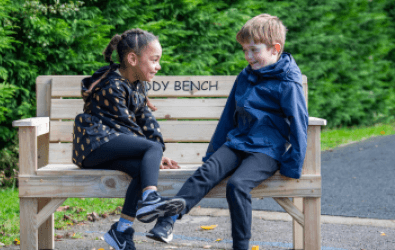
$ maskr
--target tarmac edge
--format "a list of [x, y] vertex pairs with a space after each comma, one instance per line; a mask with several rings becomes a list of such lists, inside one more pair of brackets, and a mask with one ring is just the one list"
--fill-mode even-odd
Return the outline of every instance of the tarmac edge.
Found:
[[[395, 228], [395, 220], [384, 220], [367, 218], [351, 217], [335, 216], [321, 215], [321, 223], [328, 224], [358, 225], [363, 226], [383, 227], [390, 228]], [[292, 217], [288, 213], [284, 212], [273, 212], [265, 211], [253, 210], [252, 214], [253, 218], [259, 218], [264, 220], [273, 221], [292, 221]], [[208, 208], [194, 207], [189, 213], [189, 215], [196, 216], [210, 216], [214, 217], [219, 216], [230, 216], [228, 209]]]

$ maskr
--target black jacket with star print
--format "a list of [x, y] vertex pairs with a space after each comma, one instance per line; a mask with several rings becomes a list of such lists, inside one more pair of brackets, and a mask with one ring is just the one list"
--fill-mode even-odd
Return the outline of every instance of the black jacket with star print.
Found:
[[73, 133], [73, 148], [72, 161], [80, 167], [82, 167], [82, 162], [88, 154], [110, 140], [121, 134], [126, 134], [132, 136], [136, 136], [160, 143], [165, 151], [165, 146], [159, 125], [146, 104], [146, 98], [147, 92], [145, 82], [138, 81], [131, 83], [116, 71], [111, 71], [93, 88], [91, 92], [88, 92], [90, 85], [101, 77], [109, 68], [109, 65], [101, 68], [90, 77], [83, 79], [81, 85], [81, 92], [84, 102], [84, 113], [78, 114], [75, 119]]

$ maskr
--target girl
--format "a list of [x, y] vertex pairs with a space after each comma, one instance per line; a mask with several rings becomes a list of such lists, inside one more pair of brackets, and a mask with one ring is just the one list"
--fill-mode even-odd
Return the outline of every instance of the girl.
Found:
[[[130, 250], [134, 249], [133, 236], [134, 232], [132, 225], [135, 217], [143, 222], [150, 222], [161, 216], [170, 216], [180, 213], [185, 205], [185, 200], [178, 198], [169, 199], [161, 197], [157, 192], [157, 184], [159, 172], [159, 168], [179, 168], [176, 162], [162, 156], [165, 147], [158, 123], [151, 113], [147, 106], [147, 93], [145, 82], [150, 81], [161, 68], [159, 63], [162, 53], [162, 49], [157, 37], [151, 33], [138, 29], [126, 30], [122, 35], [115, 35], [103, 53], [106, 61], [110, 63], [110, 66], [102, 67], [90, 77], [82, 79], [82, 96], [84, 100], [84, 113], [77, 115], [74, 122], [73, 157], [73, 162], [83, 169], [103, 169], [120, 170], [130, 175], [133, 179], [128, 188], [120, 220], [114, 224], [104, 237], [105, 241], [115, 249]], [[112, 52], [116, 49], [119, 56], [120, 66], [112, 61]]]

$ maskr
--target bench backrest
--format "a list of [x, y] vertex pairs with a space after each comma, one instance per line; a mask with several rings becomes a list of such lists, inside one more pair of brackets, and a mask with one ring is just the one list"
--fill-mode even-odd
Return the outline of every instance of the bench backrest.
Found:
[[[237, 76], [157, 76], [149, 84], [149, 96], [152, 102], [158, 109], [154, 114], [159, 121], [167, 149], [164, 154], [182, 164], [199, 164], [206, 151], [207, 147], [224, 107], [228, 95]], [[50, 164], [70, 164], [72, 147], [72, 127], [75, 116], [83, 111], [83, 102], [81, 98], [81, 80], [87, 76], [39, 76], [36, 83], [37, 101], [37, 117], [50, 117], [50, 124], [49, 143], [49, 155], [42, 155], [40, 160]], [[307, 78], [303, 75], [303, 85], [307, 104]], [[42, 152], [48, 152], [48, 150], [41, 149]], [[39, 163], [39, 167], [45, 165]]]

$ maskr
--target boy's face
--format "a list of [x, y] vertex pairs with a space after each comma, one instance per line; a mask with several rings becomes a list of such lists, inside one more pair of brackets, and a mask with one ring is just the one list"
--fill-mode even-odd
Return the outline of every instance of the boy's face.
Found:
[[244, 43], [240, 45], [242, 45], [245, 56], [245, 58], [247, 61], [251, 66], [253, 70], [256, 70], [275, 63], [277, 62], [277, 58], [278, 54], [275, 48], [273, 47], [269, 49], [268, 49], [266, 45], [262, 43], [255, 44], [253, 40], [251, 39], [249, 43]]

